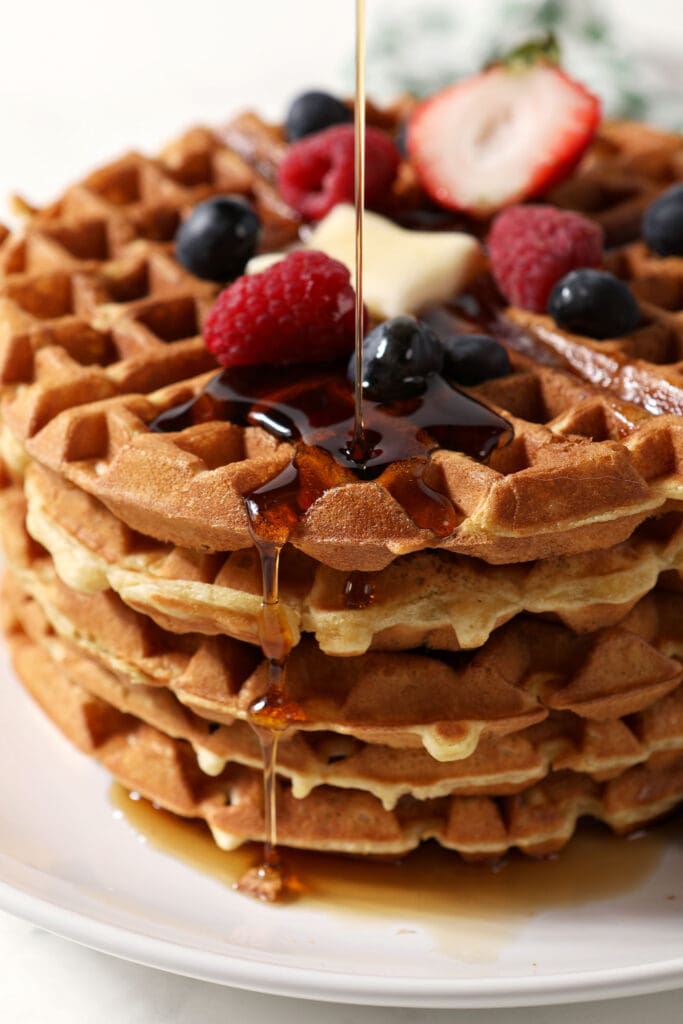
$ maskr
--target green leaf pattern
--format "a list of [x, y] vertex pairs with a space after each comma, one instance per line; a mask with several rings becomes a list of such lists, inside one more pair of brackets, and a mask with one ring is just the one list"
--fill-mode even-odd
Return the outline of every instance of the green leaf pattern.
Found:
[[[558, 37], [563, 64], [569, 72], [602, 97], [607, 116], [641, 119], [683, 130], [682, 76], [677, 61], [668, 61], [660, 55], [641, 52], [625, 37], [616, 21], [604, 13], [598, 0], [478, 0], [478, 17], [468, 17], [467, 10], [472, 0], [459, 6], [444, 0], [418, 0], [409, 10], [397, 9], [390, 3], [382, 4], [368, 38], [368, 88], [371, 95], [388, 96], [404, 92], [424, 96], [478, 69], [531, 36], [551, 32]], [[350, 58], [345, 72], [348, 84], [352, 63]]]

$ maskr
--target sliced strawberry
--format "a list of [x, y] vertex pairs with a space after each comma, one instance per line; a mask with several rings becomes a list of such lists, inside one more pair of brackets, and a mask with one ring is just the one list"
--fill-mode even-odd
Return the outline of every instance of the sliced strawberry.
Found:
[[571, 173], [596, 132], [600, 118], [600, 100], [554, 65], [543, 59], [525, 67], [498, 64], [473, 77], [442, 90], [419, 105], [410, 120], [407, 136], [407, 150], [425, 191], [440, 205], [484, 217], [505, 206], [537, 196]]

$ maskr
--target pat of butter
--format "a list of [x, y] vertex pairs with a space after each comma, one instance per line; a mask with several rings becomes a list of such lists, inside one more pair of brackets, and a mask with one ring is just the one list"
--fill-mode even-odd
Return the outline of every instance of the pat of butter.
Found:
[[[364, 229], [363, 282], [364, 300], [371, 314], [377, 319], [387, 319], [403, 314], [414, 314], [428, 305], [442, 303], [462, 290], [481, 267], [482, 253], [480, 243], [473, 237], [463, 232], [429, 232], [404, 229], [378, 214], [366, 211]], [[306, 248], [320, 250], [344, 263], [354, 277], [355, 231], [355, 209], [346, 203], [335, 206], [313, 231], [306, 244]], [[248, 273], [261, 272], [285, 255], [267, 254], [252, 259], [247, 268]]]

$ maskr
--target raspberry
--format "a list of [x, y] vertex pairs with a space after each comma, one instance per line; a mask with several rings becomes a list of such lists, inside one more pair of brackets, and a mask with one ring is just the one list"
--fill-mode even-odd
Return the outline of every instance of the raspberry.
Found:
[[348, 353], [354, 348], [355, 296], [348, 269], [340, 262], [314, 250], [297, 250], [261, 273], [239, 277], [219, 295], [206, 321], [204, 335], [206, 346], [224, 366], [249, 366], [272, 363], [326, 362]]
[[[277, 182], [279, 190], [285, 201], [306, 219], [321, 220], [337, 203], [354, 201], [354, 129], [352, 125], [337, 125], [307, 137], [291, 145], [279, 168]], [[382, 131], [371, 127], [366, 129], [365, 206], [372, 207], [381, 202], [396, 176], [400, 161], [400, 155], [392, 140]]]
[[599, 226], [579, 214], [561, 210], [548, 205], [521, 205], [508, 208], [495, 218], [488, 237], [488, 247], [493, 275], [501, 292], [510, 303], [535, 312], [545, 312], [550, 292], [557, 281], [572, 269], [599, 266], [601, 262], [603, 234]]

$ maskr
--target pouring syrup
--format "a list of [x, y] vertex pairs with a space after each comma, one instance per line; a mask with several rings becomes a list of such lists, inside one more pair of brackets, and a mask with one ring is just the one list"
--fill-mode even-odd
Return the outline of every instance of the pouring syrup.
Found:
[[[240, 890], [269, 901], [280, 898], [287, 887], [287, 873], [277, 852], [277, 821], [276, 776], [278, 739], [304, 714], [287, 696], [285, 662], [292, 645], [291, 634], [284, 621], [279, 601], [279, 555], [285, 540], [280, 523], [284, 517], [286, 529], [291, 521], [291, 489], [299, 484], [300, 468], [295, 459], [275, 480], [245, 497], [251, 533], [260, 555], [263, 580], [263, 595], [260, 618], [260, 639], [263, 652], [268, 661], [268, 684], [266, 692], [249, 707], [249, 721], [259, 738], [263, 754], [264, 818], [265, 840], [263, 862], [246, 873], [237, 885]], [[353, 433], [349, 453], [353, 461], [364, 461], [368, 453], [363, 420], [362, 381], [363, 377], [362, 355], [364, 318], [362, 278], [365, 162], [365, 0], [356, 0], [356, 81], [354, 123], [355, 157], [355, 392]]]
[[[210, 380], [197, 396], [162, 413], [149, 426], [154, 431], [173, 432], [220, 417], [245, 426], [258, 426], [295, 449], [291, 460], [278, 475], [244, 496], [251, 537], [260, 555], [263, 585], [259, 635], [268, 673], [264, 692], [250, 705], [248, 718], [260, 741], [263, 754], [264, 810], [264, 844], [262, 860], [245, 874], [236, 887], [262, 900], [275, 901], [299, 887], [288, 873], [277, 850], [276, 764], [278, 744], [295, 724], [304, 720], [304, 712], [287, 694], [286, 663], [293, 641], [279, 597], [279, 556], [308, 508], [329, 489], [365, 479], [386, 488], [417, 526], [442, 539], [452, 533], [460, 519], [449, 498], [434, 489], [425, 478], [432, 451], [439, 447], [453, 449], [480, 460], [511, 439], [511, 425], [491, 410], [433, 374], [423, 395], [387, 404], [363, 398], [363, 252], [365, 160], [365, 0], [356, 0], [355, 201], [355, 321], [354, 386], [348, 381], [344, 366], [228, 368]], [[368, 607], [373, 601], [372, 583], [362, 574], [351, 575], [345, 596], [348, 608]]]

